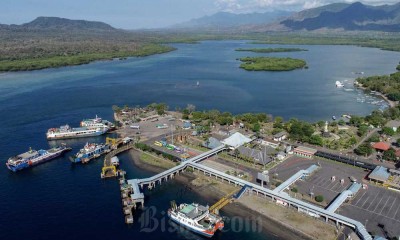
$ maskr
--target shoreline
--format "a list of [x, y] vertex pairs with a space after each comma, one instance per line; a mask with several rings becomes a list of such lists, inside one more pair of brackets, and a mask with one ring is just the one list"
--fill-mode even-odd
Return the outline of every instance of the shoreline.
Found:
[[[229, 208], [225, 208], [221, 210], [229, 215], [239, 216], [244, 218], [255, 219], [255, 218], [260, 219], [262, 228], [261, 233], [264, 232], [275, 236], [279, 239], [294, 239], [303, 240], [318, 239], [293, 227], [279, 219], [276, 219], [267, 214], [268, 211], [259, 211], [259, 210], [249, 206], [249, 203], [245, 203], [241, 200], [231, 203]], [[218, 181], [215, 187], [214, 184], [209, 184], [201, 185], [201, 180], [205, 180], [202, 182], [207, 182], [209, 178], [195, 175], [195, 174], [185, 172], [175, 178], [175, 180], [184, 185], [201, 196], [203, 200], [210, 202], [215, 202], [229, 192], [234, 188], [232, 185], [223, 184]], [[166, 170], [165, 168], [152, 165], [141, 160], [140, 157], [141, 152], [134, 150], [130, 150], [129, 154], [134, 165], [139, 168], [145, 170], [155, 173], [155, 174]], [[193, 181], [200, 182], [200, 186], [193, 187]], [[264, 199], [265, 204], [273, 204]], [[303, 216], [311, 220], [311, 217]], [[293, 212], [295, 214], [299, 214], [294, 212]]]
[[[387, 96], [380, 92], [376, 91], [377, 92], [373, 95], [375, 95], [380, 97], [388, 103], [390, 108], [396, 107], [398, 104], [398, 102], [393, 101], [389, 99], [388, 98]], [[366, 92], [368, 89], [361, 84], [356, 81], [355, 80], [354, 84], [356, 88], [363, 90], [364, 94], [368, 94]]]
[[138, 58], [167, 53], [177, 50], [176, 48], [166, 45], [155, 45], [154, 49], [148, 50], [144, 47], [136, 52], [127, 52], [93, 53], [86, 53], [78, 55], [66, 56], [51, 56], [34, 59], [30, 58], [18, 60], [4, 60], [0, 62], [3, 65], [0, 69], [0, 73], [12, 73], [27, 72], [43, 70], [48, 69], [55, 69], [65, 67], [69, 67], [85, 65], [98, 62], [103, 62], [122, 61], [126, 60], [130, 58]]

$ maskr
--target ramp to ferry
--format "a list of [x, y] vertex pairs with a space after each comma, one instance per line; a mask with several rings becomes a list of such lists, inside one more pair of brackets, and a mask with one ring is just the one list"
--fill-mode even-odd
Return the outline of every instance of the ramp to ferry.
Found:
[[238, 199], [245, 193], [247, 189], [251, 189], [251, 187], [247, 185], [244, 185], [240, 191], [232, 197], [235, 199]]

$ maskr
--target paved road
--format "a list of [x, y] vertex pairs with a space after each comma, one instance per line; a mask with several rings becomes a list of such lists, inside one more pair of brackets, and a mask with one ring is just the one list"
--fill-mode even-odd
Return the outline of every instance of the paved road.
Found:
[[366, 134], [366, 136], [365, 136], [353, 147], [352, 151], [355, 151], [353, 150], [359, 147], [357, 146], [359, 146], [374, 134], [381, 130], [380, 128], [376, 128]]

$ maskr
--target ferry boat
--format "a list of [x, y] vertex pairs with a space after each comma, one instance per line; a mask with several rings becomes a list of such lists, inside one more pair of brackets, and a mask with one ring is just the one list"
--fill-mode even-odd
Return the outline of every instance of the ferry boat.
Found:
[[80, 122], [80, 126], [82, 127], [86, 127], [90, 129], [103, 128], [107, 128], [110, 130], [115, 129], [115, 125], [111, 122], [106, 120], [104, 120], [96, 115], [97, 116], [93, 119], [85, 119]]
[[173, 221], [190, 230], [196, 233], [206, 237], [212, 237], [217, 230], [222, 230], [224, 226], [224, 223], [221, 217], [213, 214], [209, 212], [209, 208], [195, 203], [189, 204], [184, 203], [179, 205], [179, 208], [174, 201], [171, 202], [171, 207], [168, 211], [168, 215]]
[[89, 127], [72, 128], [68, 125], [64, 125], [59, 128], [52, 128], [48, 130], [46, 135], [48, 140], [65, 139], [72, 138], [87, 137], [98, 136], [104, 134], [108, 131], [108, 127], [88, 128]]
[[110, 145], [106, 144], [86, 143], [86, 144], [75, 156], [70, 158], [71, 161], [75, 163], [80, 163], [78, 162], [86, 163], [95, 158], [99, 157], [103, 154], [107, 153], [111, 151]]
[[67, 148], [66, 146], [57, 146], [59, 147], [55, 147], [48, 150], [44, 150], [42, 149], [37, 151], [32, 149], [26, 152], [10, 158], [8, 160], [6, 163], [7, 168], [14, 172], [40, 164], [53, 159], [59, 156], [65, 152], [66, 151], [71, 150], [71, 148]]

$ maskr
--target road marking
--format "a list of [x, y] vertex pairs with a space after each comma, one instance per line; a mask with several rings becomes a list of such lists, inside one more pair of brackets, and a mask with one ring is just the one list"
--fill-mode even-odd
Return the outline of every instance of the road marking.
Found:
[[394, 204], [397, 200], [397, 198], [395, 198], [388, 212], [388, 215], [390, 213], [392, 208], [394, 205]]
[[391, 197], [390, 195], [389, 197], [382, 208], [381, 212], [378, 214], [381, 214], [385, 207], [387, 203]]
[[391, 218], [387, 216], [379, 214], [363, 208], [353, 205], [350, 205], [356, 208], [358, 208], [362, 210], [366, 211], [379, 216], [392, 220], [393, 220], [400, 223], [400, 219]]
[[331, 184], [335, 184], [334, 185], [338, 182], [330, 180], [331, 182], [325, 187], [330, 189]]
[[324, 183], [324, 188], [328, 189], [328, 187], [331, 183], [332, 185], [332, 183], [331, 179], [327, 179]]
[[369, 206], [368, 204], [367, 210], [369, 208], [376, 199], [379, 194], [375, 194], [375, 197], [373, 201], [372, 199], [372, 203], [371, 201]]
[[354, 205], [357, 205], [359, 201], [363, 198], [366, 193], [366, 190], [364, 193], [357, 201]]
[[365, 204], [370, 197], [371, 196], [368, 196], [365, 201], [361, 207], [362, 208], [363, 208]]
[[[376, 206], [373, 211], [374, 213], [375, 211], [378, 207], [383, 198], [384, 197], [380, 198], [380, 202], [379, 200], [378, 204], [376, 204]], [[371, 203], [371, 205], [372, 205], [372, 204]]]
[[400, 207], [400, 205], [399, 205], [393, 217], [396, 217], [397, 215], [397, 213]]
[[338, 183], [339, 185], [339, 182], [337, 182], [329, 189], [332, 190], [337, 186]]
[[343, 185], [343, 186], [340, 190], [340, 192], [344, 191], [346, 189], [351, 185], [349, 184], [345, 185]]
[[317, 176], [317, 177], [311, 180], [310, 182], [315, 183], [319, 181], [322, 177], [323, 176]]
[[321, 186], [325, 185], [323, 184], [328, 180], [325, 179], [323, 179], [317, 183], [316, 184], [316, 185]]

